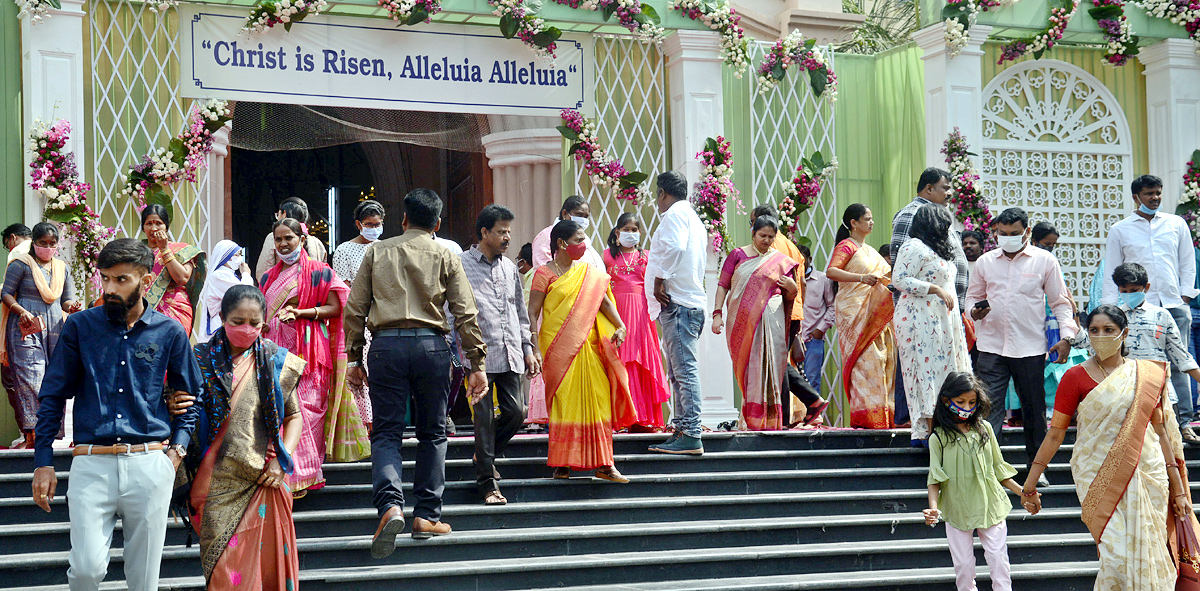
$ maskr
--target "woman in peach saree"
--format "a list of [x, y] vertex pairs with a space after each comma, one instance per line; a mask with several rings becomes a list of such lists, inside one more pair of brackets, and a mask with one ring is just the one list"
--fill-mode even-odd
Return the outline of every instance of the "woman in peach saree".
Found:
[[625, 339], [626, 328], [613, 302], [607, 274], [579, 260], [586, 252], [586, 235], [574, 221], [559, 221], [551, 232], [553, 259], [535, 272], [530, 295], [530, 319], [535, 322], [540, 318], [539, 345], [544, 355], [543, 368], [547, 406], [549, 410], [549, 448], [547, 464], [555, 469], [554, 478], [569, 478], [571, 470], [594, 470], [598, 478], [623, 483], [629, 482], [613, 465], [613, 432], [628, 427], [637, 421], [637, 413], [629, 390], [627, 371], [616, 350]]
[[894, 308], [892, 296], [887, 287], [892, 269], [886, 259], [864, 241], [874, 226], [871, 210], [862, 204], [852, 204], [844, 211], [842, 225], [838, 228], [837, 241], [827, 271], [827, 277], [838, 282], [835, 300], [835, 323], [842, 362], [843, 384], [848, 399], [851, 428], [888, 429], [893, 428], [894, 410], [893, 392], [896, 358], [893, 332], [891, 325]]

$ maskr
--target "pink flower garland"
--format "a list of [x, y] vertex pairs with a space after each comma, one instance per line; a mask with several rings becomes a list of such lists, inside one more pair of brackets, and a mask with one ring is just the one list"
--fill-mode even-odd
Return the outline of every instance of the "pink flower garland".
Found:
[[130, 170], [125, 179], [125, 186], [121, 192], [124, 197], [134, 200], [139, 211], [148, 204], [156, 203], [171, 209], [171, 198], [165, 189], [182, 181], [196, 182], [198, 170], [206, 166], [207, 156], [211, 153], [213, 140], [212, 135], [232, 118], [225, 101], [210, 100], [202, 105], [195, 107], [189, 112], [183, 131], [164, 148], [159, 148], [145, 155], [139, 163], [130, 166]]
[[991, 243], [990, 229], [993, 219], [986, 200], [978, 191], [979, 176], [970, 159], [969, 145], [957, 126], [945, 142], [941, 151], [946, 157], [946, 161], [950, 170], [952, 191], [950, 198], [957, 219], [961, 221], [966, 230], [977, 230], [984, 234], [986, 242]]
[[802, 158], [792, 179], [783, 183], [784, 196], [777, 206], [783, 230], [797, 243], [807, 244], [810, 240], [795, 235], [800, 226], [799, 216], [814, 205], [823, 189], [823, 180], [834, 173], [837, 167], [836, 158], [826, 164], [819, 150], [809, 158]]
[[1061, 40], [1070, 21], [1077, 11], [1079, 4], [1078, 0], [1051, 0], [1049, 23], [1043, 31], [1034, 36], [1010, 41], [1002, 47], [1002, 54], [998, 64], [1019, 59], [1028, 53], [1033, 55], [1035, 59], [1040, 59], [1045, 52], [1051, 49]]
[[1194, 246], [1200, 249], [1200, 149], [1193, 151], [1191, 159], [1186, 163], [1187, 169], [1183, 176], [1183, 195], [1176, 212], [1187, 221], [1191, 233]]
[[377, 4], [385, 8], [391, 19], [405, 25], [414, 25], [431, 22], [432, 17], [443, 9], [439, 0], [378, 0]]
[[815, 96], [824, 96], [831, 102], [836, 101], [837, 91], [837, 78], [832, 68], [828, 66], [823, 55], [815, 50], [816, 39], [803, 40], [803, 35], [798, 31], [794, 31], [786, 37], [777, 41], [765, 55], [758, 69], [758, 93], [763, 94], [774, 89], [784, 78], [791, 67], [795, 66], [809, 74], [809, 82]]
[[718, 254], [726, 254], [732, 250], [732, 244], [729, 238], [726, 217], [727, 206], [731, 199], [736, 203], [739, 213], [744, 213], [744, 206], [739, 198], [740, 194], [732, 180], [732, 166], [733, 160], [730, 143], [722, 136], [707, 138], [704, 150], [698, 153], [696, 157], [702, 162], [705, 168], [704, 174], [694, 187], [691, 200], [696, 207], [699, 216], [709, 234], [710, 242], [714, 252]]
[[1132, 30], [1125, 14], [1125, 0], [1092, 0], [1094, 6], [1088, 12], [1105, 34], [1107, 40], [1106, 53], [1106, 61], [1112, 66], [1122, 66], [1139, 53], [1139, 37], [1132, 34]]
[[563, 109], [560, 114], [564, 124], [557, 128], [564, 137], [573, 143], [569, 151], [577, 161], [582, 161], [586, 172], [593, 183], [600, 186], [617, 188], [617, 198], [639, 204], [649, 200], [649, 192], [642, 184], [648, 177], [646, 173], [628, 171], [619, 161], [609, 155], [607, 151], [600, 145], [594, 124], [577, 111], [572, 109]]

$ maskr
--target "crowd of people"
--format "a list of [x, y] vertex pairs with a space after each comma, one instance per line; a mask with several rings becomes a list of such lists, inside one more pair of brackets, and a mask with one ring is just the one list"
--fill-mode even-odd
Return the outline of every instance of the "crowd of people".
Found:
[[[658, 226], [649, 241], [636, 213], [621, 214], [598, 253], [589, 238], [591, 210], [583, 197], [567, 197], [556, 220], [509, 258], [515, 212], [495, 204], [480, 210], [469, 250], [439, 236], [443, 200], [425, 188], [403, 198], [402, 235], [382, 240], [386, 208], [368, 199], [353, 211], [357, 236], [334, 247], [330, 266], [325, 245], [309, 233], [307, 205], [295, 196], [282, 202], [253, 274], [240, 245], [224, 239], [209, 253], [172, 239], [170, 211], [152, 204], [141, 212], [143, 238], [112, 240], [98, 256], [102, 296], [89, 307], [77, 300], [68, 266], [56, 256], [60, 232], [55, 224], [11, 225], [2, 236], [10, 254], [3, 290], [2, 374], [27, 447], [35, 449], [34, 501], [48, 512], [56, 491], [51, 443], [62, 434], [65, 404], [74, 399], [70, 578], [72, 589], [95, 589], [104, 578], [115, 516], [124, 518], [126, 577], [132, 589], [155, 588], [170, 502], [200, 536], [202, 567], [210, 588], [223, 590], [251, 580], [264, 588], [295, 589], [299, 569], [291, 513], [294, 500], [324, 486], [323, 462], [372, 459], [372, 503], [380, 516], [370, 553], [385, 558], [404, 528], [401, 444], [409, 425], [416, 433], [412, 537], [423, 539], [452, 533], [441, 517], [450, 411], [461, 391], [472, 411], [478, 495], [484, 505], [505, 505], [496, 459], [527, 424], [548, 430], [548, 477], [567, 479], [577, 470], [614, 483], [629, 483], [614, 463], [614, 432], [667, 432], [650, 453], [703, 455], [698, 348], [704, 326], [725, 337], [742, 401], [737, 430], [774, 430], [821, 426], [830, 401], [821, 395], [827, 339], [836, 341], [849, 426], [868, 429], [910, 428], [912, 444], [930, 450], [930, 524], [944, 517], [961, 589], [974, 588], [973, 531], [979, 531], [997, 588], [1008, 588], [1004, 520], [1011, 508], [1003, 487], [1019, 495], [1030, 513], [1039, 511], [1043, 472], [1073, 421], [1079, 426], [1072, 467], [1087, 521], [1100, 548], [1102, 576], [1130, 583], [1121, 588], [1158, 589], [1161, 576], [1143, 573], [1171, 561], [1163, 546], [1129, 569], [1125, 547], [1149, 548], [1164, 531], [1112, 525], [1114, 519], [1133, 523], [1151, 509], [1165, 528], [1168, 497], [1179, 515], [1191, 515], [1181, 445], [1193, 441], [1191, 377], [1200, 383], [1189, 309], [1200, 292], [1190, 231], [1178, 217], [1159, 211], [1162, 181], [1147, 175], [1132, 183], [1136, 212], [1113, 228], [1095, 286], [1099, 300], [1080, 316], [1053, 252], [1059, 233], [1018, 208], [1005, 209], [984, 232], [956, 230], [947, 204], [950, 174], [932, 167], [920, 175], [915, 199], [893, 215], [890, 242], [878, 250], [869, 244], [875, 213], [860, 203], [845, 208], [826, 270], [816, 270], [811, 252], [786, 237], [773, 205], [759, 205], [750, 216], [750, 241], [724, 257], [712, 302], [704, 286], [708, 233], [688, 197], [687, 178], [674, 170], [657, 176]], [[998, 451], [1007, 409], [1018, 413], [1030, 467], [1023, 487]], [[1145, 477], [1112, 479], [1135, 469]], [[1047, 399], [1055, 411], [1047, 431]]]

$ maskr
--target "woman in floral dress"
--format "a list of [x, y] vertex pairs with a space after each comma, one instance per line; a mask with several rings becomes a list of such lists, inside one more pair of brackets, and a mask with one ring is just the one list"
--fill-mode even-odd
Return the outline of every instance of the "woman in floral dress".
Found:
[[[379, 202], [372, 200], [366, 200], [359, 203], [354, 210], [355, 225], [359, 229], [360, 235], [338, 245], [333, 254], [333, 271], [351, 288], [368, 247], [382, 238], [385, 210]], [[373, 419], [373, 415], [368, 386], [365, 382], [359, 387], [347, 386], [351, 388], [365, 427], [370, 432]], [[369, 330], [365, 332], [366, 343], [363, 354], [365, 360], [371, 344], [371, 334]]]

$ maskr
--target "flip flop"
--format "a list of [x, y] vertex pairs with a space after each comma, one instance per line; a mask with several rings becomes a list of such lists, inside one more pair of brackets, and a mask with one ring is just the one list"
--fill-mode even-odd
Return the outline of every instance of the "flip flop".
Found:
[[498, 491], [492, 491], [485, 496], [483, 500], [483, 505], [507, 505], [507, 499]]

